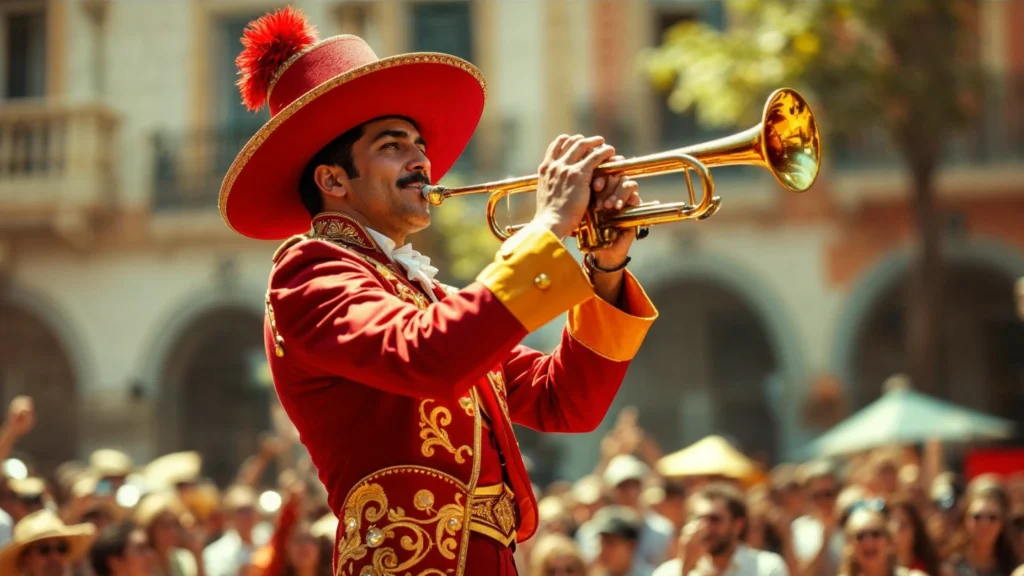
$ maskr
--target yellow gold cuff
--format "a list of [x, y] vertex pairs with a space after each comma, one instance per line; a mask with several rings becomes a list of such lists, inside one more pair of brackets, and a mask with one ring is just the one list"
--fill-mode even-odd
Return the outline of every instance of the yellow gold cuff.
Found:
[[551, 231], [541, 227], [527, 226], [505, 242], [493, 262], [482, 271], [477, 279], [493, 293], [528, 331], [534, 331], [568, 310], [594, 296], [594, 291], [581, 267], [561, 242]]
[[596, 296], [571, 309], [568, 316], [568, 331], [572, 337], [594, 353], [610, 360], [621, 362], [633, 360], [649, 329], [658, 316], [658, 312], [636, 279], [630, 272], [625, 271], [622, 290], [623, 309], [621, 310]]

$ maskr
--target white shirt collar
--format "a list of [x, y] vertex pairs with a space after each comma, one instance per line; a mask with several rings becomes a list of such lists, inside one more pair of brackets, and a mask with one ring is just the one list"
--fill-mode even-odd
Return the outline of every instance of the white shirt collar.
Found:
[[396, 247], [396, 243], [390, 238], [368, 227], [364, 227], [364, 228], [372, 238], [381, 250], [389, 259], [393, 259], [392, 254]]
[[418, 282], [433, 301], [437, 301], [433, 288], [433, 279], [439, 269], [430, 265], [430, 258], [412, 249], [411, 243], [407, 243], [400, 247], [396, 247], [396, 243], [390, 238], [368, 227], [364, 227], [384, 254], [406, 272], [409, 280]]

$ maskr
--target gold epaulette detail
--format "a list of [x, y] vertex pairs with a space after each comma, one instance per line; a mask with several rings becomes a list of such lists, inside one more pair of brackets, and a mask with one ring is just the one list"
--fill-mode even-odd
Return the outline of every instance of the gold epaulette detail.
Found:
[[276, 321], [270, 297], [270, 293], [269, 290], [266, 294], [265, 304], [266, 312], [275, 344], [275, 353], [277, 357], [283, 357], [285, 353], [284, 346], [284, 339], [277, 333]]
[[283, 242], [275, 251], [272, 258], [273, 263], [277, 263], [286, 251], [300, 242], [311, 238], [309, 233], [305, 233], [292, 236]]

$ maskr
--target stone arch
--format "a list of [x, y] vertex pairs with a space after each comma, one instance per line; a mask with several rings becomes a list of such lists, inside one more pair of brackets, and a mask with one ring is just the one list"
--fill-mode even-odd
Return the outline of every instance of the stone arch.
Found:
[[[904, 247], [890, 252], [862, 275], [851, 291], [837, 321], [833, 345], [832, 361], [834, 372], [848, 388], [856, 377], [853, 359], [854, 348], [864, 320], [877, 301], [903, 278], [910, 263], [911, 255], [908, 248]], [[944, 248], [944, 258], [948, 264], [980, 264], [1014, 277], [1024, 276], [1024, 254], [1013, 247], [996, 239], [979, 237], [960, 242], [947, 242]]]
[[[717, 254], [702, 253], [683, 260], [676, 258], [666, 260], [666, 265], [649, 267], [643, 283], [665, 311], [670, 311], [670, 306], [686, 296], [675, 292], [680, 288], [713, 306], [726, 309], [727, 318], [718, 338], [732, 346], [748, 347], [752, 362], [759, 362], [764, 375], [760, 383], [761, 400], [744, 407], [738, 397], [731, 400], [709, 397], [704, 392], [686, 393], [681, 405], [680, 421], [694, 414], [713, 411], [715, 404], [724, 402], [717, 421], [707, 422], [712, 428], [703, 431], [699, 425], [691, 432], [683, 434], [687, 441], [696, 441], [701, 435], [715, 431], [733, 432], [743, 444], [777, 459], [786, 453], [799, 433], [799, 423], [788, 399], [800, 397], [806, 378], [806, 369], [798, 335], [782, 301], [762, 277], [735, 261]], [[733, 411], [746, 414], [753, 419], [764, 419], [760, 424], [773, 427], [761, 442], [726, 414]], [[734, 352], [716, 346], [721, 357], [718, 361], [719, 368], [725, 370], [717, 379], [745, 378], [738, 372], [729, 368]], [[642, 386], [643, 370], [635, 370], [628, 376], [637, 387]], [[673, 319], [664, 313], [659, 319], [660, 328], [668, 328]], [[763, 402], [764, 413], [755, 406]], [[734, 430], [716, 430], [724, 426]], [[743, 338], [741, 345], [733, 338]]]
[[48, 474], [61, 463], [78, 457], [79, 394], [89, 380], [88, 354], [68, 315], [40, 293], [13, 284], [5, 288], [0, 296], [0, 398], [4, 412], [12, 397], [25, 393], [33, 398], [38, 425], [16, 448], [37, 465], [37, 473]]
[[[1024, 325], [1016, 315], [1013, 291], [1014, 280], [1024, 275], [1024, 254], [1004, 244], [987, 238], [949, 244], [946, 249], [945, 282], [946, 295], [941, 326], [944, 350], [941, 378], [930, 392], [954, 402], [1014, 419], [1024, 426], [1024, 417], [1014, 408], [1023, 402], [1024, 360], [1018, 351], [1024, 348]], [[877, 397], [884, 379], [892, 373], [906, 370], [903, 324], [903, 287], [911, 255], [904, 249], [891, 253], [865, 274], [855, 287], [837, 326], [835, 349], [836, 372], [847, 387], [852, 409], [856, 409]]]
[[185, 299], [164, 322], [145, 354], [140, 372], [157, 406], [157, 432], [154, 443], [158, 453], [182, 450], [198, 450], [204, 457], [204, 473], [223, 485], [230, 482], [244, 458], [255, 452], [259, 435], [270, 427], [270, 404], [275, 396], [272, 386], [258, 375], [259, 364], [266, 359], [263, 350], [263, 298], [254, 289], [246, 292], [202, 293]]

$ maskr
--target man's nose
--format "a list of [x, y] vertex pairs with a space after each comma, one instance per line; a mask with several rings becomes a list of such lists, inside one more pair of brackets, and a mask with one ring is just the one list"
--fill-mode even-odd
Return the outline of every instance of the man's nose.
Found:
[[415, 148], [414, 156], [412, 157], [406, 167], [409, 172], [422, 172], [429, 176], [431, 167], [431, 164], [425, 153], [417, 148]]

